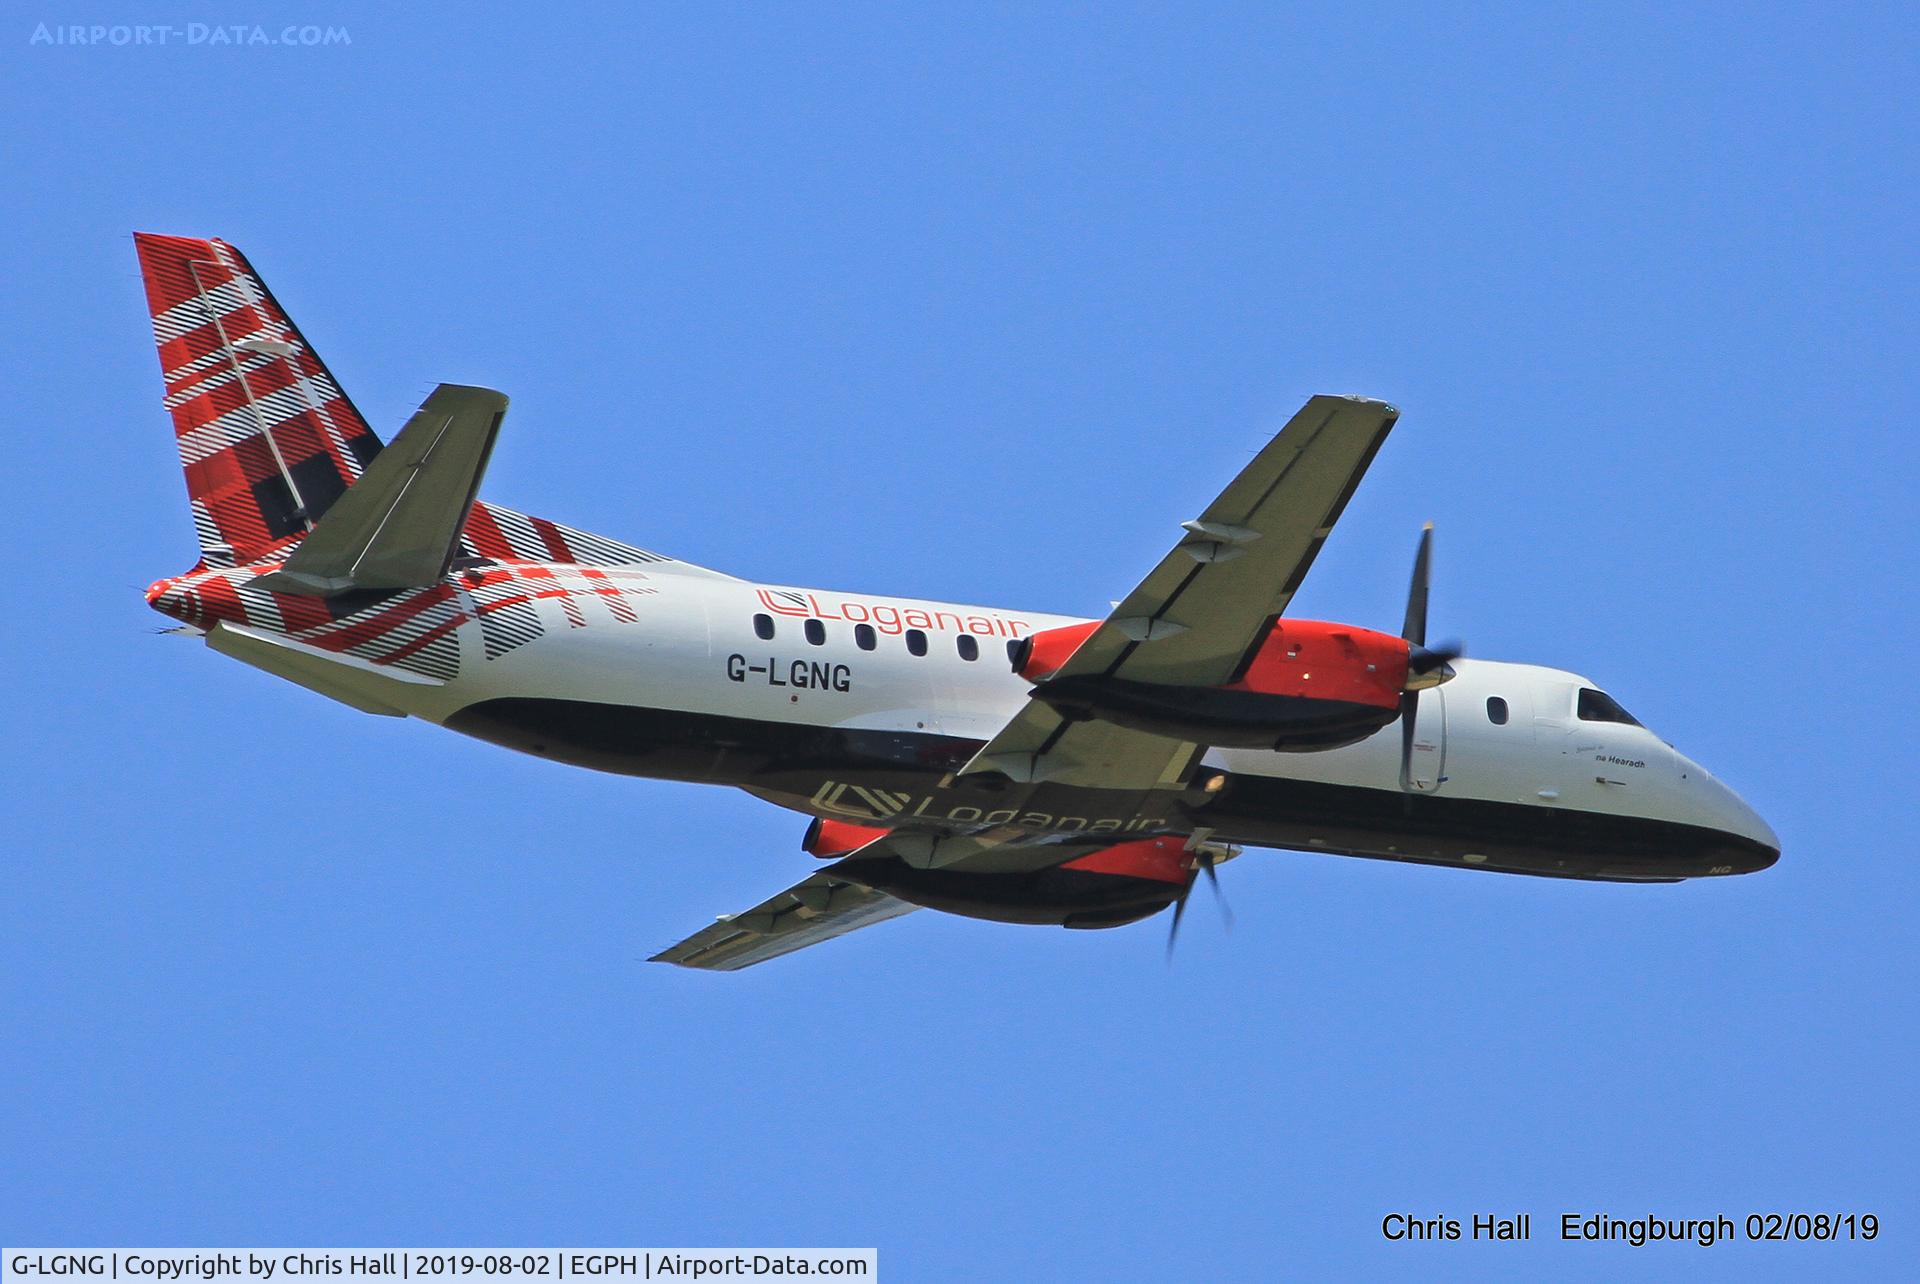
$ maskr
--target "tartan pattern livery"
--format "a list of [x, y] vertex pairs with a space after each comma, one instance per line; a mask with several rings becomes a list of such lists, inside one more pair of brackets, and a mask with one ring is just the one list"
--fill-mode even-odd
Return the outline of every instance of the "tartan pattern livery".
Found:
[[358, 476], [380, 447], [369, 427], [238, 250], [218, 240], [134, 234], [177, 444], [205, 566], [227, 566], [256, 561], [289, 548]]
[[458, 677], [464, 661], [492, 662], [553, 631], [640, 621], [639, 601], [658, 593], [640, 566], [663, 564], [702, 575], [717, 574], [614, 540], [477, 500], [467, 514], [453, 573], [437, 584], [406, 590], [345, 592], [326, 597], [278, 593], [259, 586], [259, 578], [283, 561], [382, 449], [378, 438], [240, 252], [221, 240], [139, 234], [135, 238], [173, 425], [203, 556], [193, 571], [152, 584], [145, 596], [154, 609], [203, 631], [224, 622], [281, 634], [303, 644], [444, 681]]
[[[165, 385], [165, 404], [171, 415], [205, 568], [219, 568], [283, 558], [382, 449], [376, 435], [240, 251], [222, 240], [134, 234]], [[663, 555], [484, 502], [475, 502], [463, 532], [461, 553], [479, 558], [608, 567], [673, 561]]]
[[461, 544], [463, 552], [481, 558], [613, 567], [674, 562], [672, 558], [604, 537], [534, 517], [482, 501], [475, 502], [464, 527]]
[[546, 632], [542, 603], [554, 603], [569, 628], [587, 627], [588, 620], [584, 604], [597, 601], [613, 623], [636, 624], [639, 618], [631, 599], [654, 595], [658, 590], [645, 583], [646, 575], [639, 571], [558, 565], [516, 565], [477, 568], [461, 577], [480, 625], [486, 660], [494, 660]]
[[636, 603], [659, 592], [638, 569], [607, 569], [568, 564], [495, 563], [460, 571], [438, 585], [389, 593], [342, 594], [331, 598], [275, 593], [259, 587], [255, 568], [203, 569], [156, 583], [147, 592], [149, 604], [163, 613], [202, 630], [223, 622], [279, 633], [308, 645], [448, 682], [460, 674], [463, 628], [477, 626], [483, 659], [493, 661], [555, 629], [584, 628], [596, 623], [635, 624], [641, 619]]

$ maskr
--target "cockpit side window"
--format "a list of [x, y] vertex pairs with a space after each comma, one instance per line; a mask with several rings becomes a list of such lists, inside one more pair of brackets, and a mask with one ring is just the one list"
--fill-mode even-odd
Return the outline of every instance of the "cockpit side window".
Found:
[[1503, 697], [1494, 696], [1487, 699], [1486, 706], [1488, 719], [1494, 725], [1505, 725], [1509, 719], [1509, 707], [1507, 702]]
[[1620, 723], [1637, 726], [1642, 725], [1616, 701], [1605, 693], [1593, 688], [1581, 688], [1578, 695], [1577, 717], [1584, 721]]

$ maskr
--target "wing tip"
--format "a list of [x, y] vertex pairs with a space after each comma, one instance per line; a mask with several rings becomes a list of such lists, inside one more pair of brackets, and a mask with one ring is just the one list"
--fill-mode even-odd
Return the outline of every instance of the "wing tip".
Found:
[[1357, 394], [1330, 394], [1338, 399], [1376, 410], [1387, 417], [1397, 417], [1401, 412], [1397, 406], [1385, 400]]

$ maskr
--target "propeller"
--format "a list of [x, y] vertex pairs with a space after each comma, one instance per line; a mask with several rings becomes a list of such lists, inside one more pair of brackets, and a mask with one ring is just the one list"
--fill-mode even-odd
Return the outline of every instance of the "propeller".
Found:
[[1456, 640], [1427, 647], [1426, 640], [1433, 522], [1424, 524], [1414, 563], [1402, 635], [1409, 645], [1408, 675], [1399, 703], [1401, 731], [1400, 785], [1405, 792], [1416, 792], [1411, 771], [1420, 693], [1424, 689], [1437, 686], [1456, 676], [1450, 662], [1464, 655], [1464, 646]]
[[[1236, 847], [1224, 851], [1212, 845], [1200, 845], [1195, 850], [1195, 860], [1198, 871], [1204, 874], [1212, 889], [1226, 926], [1230, 931], [1234, 924], [1234, 915], [1224, 896], [1216, 869], [1219, 860], [1229, 858], [1239, 852]], [[1167, 944], [1167, 958], [1171, 960], [1187, 901], [1197, 878], [1189, 880], [1174, 903], [1174, 911]]]

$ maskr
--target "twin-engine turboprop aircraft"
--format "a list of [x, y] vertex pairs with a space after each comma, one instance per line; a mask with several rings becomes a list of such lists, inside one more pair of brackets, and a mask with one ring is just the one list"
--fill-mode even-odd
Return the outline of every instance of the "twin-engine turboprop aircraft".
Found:
[[801, 846], [823, 864], [787, 890], [703, 929], [655, 957], [689, 967], [734, 970], [921, 907], [1007, 922], [1110, 928], [1184, 905], [1197, 874], [1253, 845], [1578, 879], [1657, 882], [1762, 870], [1778, 859], [1777, 837], [1732, 791], [1638, 723], [1591, 681], [1560, 669], [1472, 660], [1426, 639], [1429, 533], [1422, 536], [1401, 633], [1288, 617], [1289, 602], [1399, 412], [1378, 400], [1313, 397], [1104, 620], [756, 584], [478, 500], [479, 485], [508, 402], [482, 387], [439, 386], [385, 449], [243, 256], [224, 241], [135, 235], [201, 553], [196, 568], [150, 587], [147, 601], [222, 652], [373, 714], [417, 717], [521, 751], [609, 772], [734, 786], [811, 817]]

